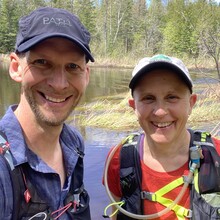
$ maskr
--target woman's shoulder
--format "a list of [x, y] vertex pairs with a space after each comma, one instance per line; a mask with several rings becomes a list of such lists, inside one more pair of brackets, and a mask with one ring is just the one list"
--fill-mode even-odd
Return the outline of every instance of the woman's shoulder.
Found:
[[216, 147], [216, 149], [219, 155], [220, 155], [220, 139], [218, 139], [214, 137], [212, 138], [214, 143]]

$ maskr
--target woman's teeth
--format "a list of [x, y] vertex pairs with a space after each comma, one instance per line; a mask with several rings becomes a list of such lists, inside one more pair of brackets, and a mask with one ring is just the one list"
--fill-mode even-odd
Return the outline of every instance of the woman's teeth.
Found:
[[162, 123], [155, 123], [153, 124], [159, 128], [164, 128], [169, 126], [173, 123], [171, 122], [166, 122]]

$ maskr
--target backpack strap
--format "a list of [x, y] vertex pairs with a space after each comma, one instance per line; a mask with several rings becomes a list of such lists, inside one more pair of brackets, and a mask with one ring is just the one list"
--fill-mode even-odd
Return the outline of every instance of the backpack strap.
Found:
[[[35, 190], [34, 190], [32, 186], [29, 182], [25, 183], [25, 176], [23, 170], [23, 166], [28, 166], [28, 164], [25, 164], [15, 167], [13, 163], [13, 158], [10, 150], [10, 146], [7, 140], [7, 138], [5, 134], [1, 131], [0, 132], [0, 156], [4, 159], [10, 173], [11, 180], [13, 193], [13, 211], [12, 220], [15, 220], [20, 219], [23, 214], [27, 214], [29, 209], [33, 211], [28, 204], [27, 198], [23, 197], [26, 196], [28, 197], [29, 190], [31, 191], [31, 195], [33, 195], [28, 199], [32, 198], [32, 200], [36, 201], [41, 205], [38, 205], [37, 212], [41, 210], [45, 211], [47, 207], [38, 196], [34, 193], [32, 193], [37, 191]], [[42, 204], [44, 204], [43, 206], [42, 208]]]
[[[122, 200], [126, 201], [124, 205], [123, 206], [124, 209], [136, 214], [142, 214], [142, 203], [140, 193], [141, 195], [141, 177], [142, 179], [141, 171], [141, 167], [139, 151], [139, 147], [141, 138], [141, 134], [139, 133], [133, 133], [127, 137], [126, 142], [122, 145], [120, 153], [120, 183], [122, 194]], [[119, 219], [123, 219], [121, 216], [122, 215], [124, 214], [120, 213], [120, 217]]]
[[20, 182], [21, 178], [19, 177], [23, 176], [20, 174], [20, 170], [16, 169], [15, 168], [13, 162], [12, 155], [10, 151], [10, 147], [5, 134], [1, 131], [0, 132], [0, 154], [3, 159], [4, 159], [10, 173], [11, 180], [13, 193], [13, 218], [11, 219], [16, 220], [17, 220], [20, 207], [19, 205], [20, 203], [20, 199], [18, 198], [21, 192], [20, 186]]
[[14, 166], [12, 157], [11, 153], [9, 149], [10, 149], [9, 143], [8, 143], [6, 135], [1, 131], [0, 132], [0, 154], [3, 155], [6, 160], [8, 165], [9, 165], [10, 170], [13, 170], [14, 168]]
[[65, 204], [72, 204], [68, 210], [71, 216], [72, 215], [74, 220], [78, 220], [91, 219], [90, 209], [89, 204], [90, 198], [88, 192], [85, 190], [83, 182], [83, 161], [84, 153], [78, 150], [77, 155], [78, 153], [79, 157], [76, 165], [75, 170], [72, 176], [71, 184], [69, 192], [65, 200]]
[[[155, 192], [151, 192], [143, 191], [141, 193], [141, 197], [142, 199], [146, 199], [151, 201], [160, 203], [161, 204], [166, 207], [169, 207], [174, 201], [163, 196], [174, 189], [179, 186], [183, 185], [186, 180], [186, 176], [182, 176], [178, 178], [169, 183], [161, 188]], [[171, 207], [173, 208], [170, 209], [174, 211], [176, 215], [178, 220], [185, 220], [185, 218], [190, 218], [192, 215], [192, 211], [189, 209], [185, 208], [185, 207], [178, 204], [174, 204], [176, 205]]]
[[189, 147], [197, 146], [201, 147], [203, 156], [203, 159], [200, 159], [200, 163], [201, 163], [197, 177], [199, 179], [195, 181], [195, 189], [201, 194], [216, 192], [220, 192], [220, 157], [218, 154], [214, 144], [211, 137], [211, 134], [207, 132], [203, 132], [198, 130], [194, 131], [190, 131], [192, 138], [193, 142], [191, 146]]

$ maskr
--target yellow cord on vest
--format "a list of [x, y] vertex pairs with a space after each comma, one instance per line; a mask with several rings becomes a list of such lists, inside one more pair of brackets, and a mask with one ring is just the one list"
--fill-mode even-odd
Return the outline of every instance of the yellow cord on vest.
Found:
[[116, 205], [120, 206], [120, 207], [124, 205], [125, 202], [124, 201], [120, 201], [118, 202], [114, 202], [110, 204], [107, 206], [106, 207], [104, 210], [104, 215], [102, 216], [106, 218], [110, 218], [112, 217], [116, 214], [118, 214], [116, 213], [120, 210], [118, 209], [116, 209], [111, 215], [107, 215], [107, 209], [111, 207], [111, 206], [115, 206]]

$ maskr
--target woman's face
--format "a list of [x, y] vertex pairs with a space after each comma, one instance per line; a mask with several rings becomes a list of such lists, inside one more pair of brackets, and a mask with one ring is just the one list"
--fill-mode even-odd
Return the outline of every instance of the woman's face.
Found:
[[185, 83], [178, 77], [178, 75], [170, 70], [158, 69], [148, 73], [142, 77], [138, 84], [135, 88], [133, 92], [133, 99], [129, 101], [130, 106], [134, 108], [136, 114], [139, 122], [147, 137], [158, 144], [164, 144], [172, 142], [178, 139], [179, 135], [183, 134], [186, 129], [186, 124], [189, 116], [196, 101], [196, 95], [190, 93], [189, 89]]

